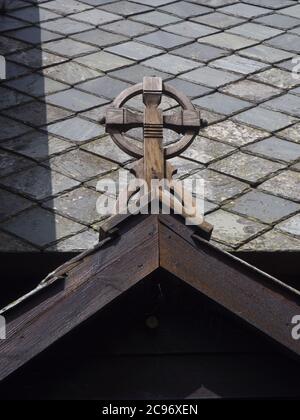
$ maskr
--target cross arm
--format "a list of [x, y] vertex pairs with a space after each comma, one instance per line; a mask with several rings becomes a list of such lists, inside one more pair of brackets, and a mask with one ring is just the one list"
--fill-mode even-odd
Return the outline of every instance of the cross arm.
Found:
[[144, 121], [143, 114], [133, 112], [125, 108], [108, 108], [106, 111], [106, 116], [101, 119], [100, 122], [106, 125], [107, 130], [109, 133], [109, 129], [115, 127], [119, 129], [120, 131], [125, 132], [131, 129], [143, 126]]
[[164, 128], [170, 129], [178, 133], [185, 133], [189, 129], [199, 129], [207, 125], [206, 121], [202, 120], [200, 116], [200, 111], [194, 110], [181, 110], [169, 115], [164, 115]]
[[[125, 132], [131, 129], [144, 126], [144, 118], [143, 114], [134, 112], [124, 108], [108, 108], [106, 112], [106, 117], [99, 122], [106, 124], [107, 130], [109, 133], [109, 128], [116, 127]], [[200, 111], [192, 110], [182, 110], [172, 114], [163, 116], [163, 124], [164, 128], [170, 129], [176, 132], [181, 133], [185, 132], [188, 129], [199, 129], [207, 125], [205, 123], [200, 117]]]

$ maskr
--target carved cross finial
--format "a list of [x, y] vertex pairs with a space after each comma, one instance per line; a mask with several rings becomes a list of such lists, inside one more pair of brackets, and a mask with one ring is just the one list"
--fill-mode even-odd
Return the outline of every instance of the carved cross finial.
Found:
[[[144, 77], [143, 82], [127, 89], [120, 94], [115, 100], [112, 107], [108, 108], [106, 114], [106, 132], [110, 134], [114, 142], [124, 151], [130, 155], [140, 159], [132, 166], [131, 171], [140, 179], [145, 180], [148, 187], [163, 204], [168, 201], [175, 212], [181, 207], [182, 214], [186, 219], [191, 217], [197, 221], [198, 228], [205, 237], [209, 238], [213, 227], [204, 221], [202, 215], [198, 215], [193, 197], [188, 191], [184, 191], [177, 181], [171, 179], [176, 170], [166, 160], [182, 153], [191, 143], [205, 123], [200, 117], [200, 111], [196, 111], [188, 98], [171, 86], [163, 83], [160, 77]], [[170, 115], [164, 115], [160, 106], [163, 94], [176, 100], [183, 109]], [[145, 109], [143, 114], [138, 114], [122, 107], [125, 103], [133, 97], [142, 94]], [[143, 150], [123, 134], [131, 129], [142, 126], [144, 139]], [[177, 143], [163, 147], [163, 128], [171, 129], [184, 135]], [[165, 189], [161, 187], [152, 189], [152, 183], [154, 179], [171, 181], [171, 187], [173, 195], [170, 200]], [[130, 198], [136, 191], [131, 191], [128, 195], [128, 188], [125, 192], [128, 199], [127, 204]], [[112, 226], [108, 220], [107, 226], [102, 227], [103, 233]]]

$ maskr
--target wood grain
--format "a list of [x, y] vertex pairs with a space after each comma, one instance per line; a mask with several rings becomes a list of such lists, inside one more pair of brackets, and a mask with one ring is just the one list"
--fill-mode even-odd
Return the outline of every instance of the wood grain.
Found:
[[157, 219], [153, 217], [148, 217], [131, 229], [105, 247], [99, 252], [85, 258], [79, 264], [71, 266], [66, 278], [64, 288], [51, 295], [45, 296], [37, 296], [37, 299], [19, 308], [17, 313], [6, 314], [7, 320], [7, 339], [0, 342], [0, 381], [68, 332], [111, 302], [116, 298], [158, 267], [159, 260], [158, 251], [158, 232]]

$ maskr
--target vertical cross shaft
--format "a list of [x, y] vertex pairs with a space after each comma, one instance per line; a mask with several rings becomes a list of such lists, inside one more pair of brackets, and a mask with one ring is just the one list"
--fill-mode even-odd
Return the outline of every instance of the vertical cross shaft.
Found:
[[144, 120], [144, 175], [149, 188], [151, 187], [151, 179], [163, 179], [165, 174], [163, 143], [162, 145], [163, 137], [163, 116], [162, 112], [158, 107], [161, 102], [163, 88], [161, 79], [157, 77], [144, 77], [143, 82], [143, 101], [145, 105]]

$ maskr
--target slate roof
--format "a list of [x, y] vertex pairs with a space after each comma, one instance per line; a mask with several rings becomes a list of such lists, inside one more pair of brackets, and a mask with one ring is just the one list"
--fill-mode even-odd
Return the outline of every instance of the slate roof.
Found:
[[[182, 177], [196, 176], [207, 180], [207, 219], [215, 225], [213, 241], [228, 250], [300, 250], [300, 133], [300, 80], [294, 59], [300, 51], [300, 3], [294, 0], [195, 0], [191, 1], [149, 0], [122, 1], [112, 0], [48, 0], [37, 3], [32, 0], [6, 1], [7, 11], [0, 15], [0, 54], [6, 57], [6, 79], [0, 83], [0, 251], [74, 251], [86, 249], [96, 243], [102, 218], [95, 212], [96, 184], [99, 178], [108, 174], [115, 176], [131, 159], [116, 148], [97, 121], [113, 98], [123, 89], [142, 80], [143, 75], [157, 75], [192, 97], [194, 105], [204, 110], [203, 115], [210, 123], [192, 147], [174, 161]], [[165, 111], [177, 105], [172, 101], [164, 101]], [[129, 106], [139, 110], [140, 104], [134, 100]], [[140, 132], [131, 132], [134, 138], [140, 136]]]

